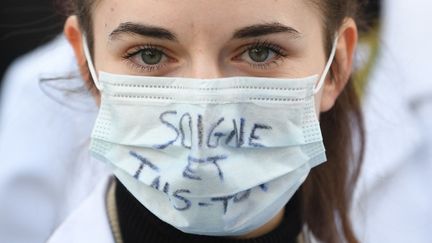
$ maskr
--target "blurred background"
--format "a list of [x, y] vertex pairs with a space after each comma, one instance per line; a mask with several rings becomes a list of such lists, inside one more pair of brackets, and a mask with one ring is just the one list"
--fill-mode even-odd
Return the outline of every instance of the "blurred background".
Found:
[[52, 0], [0, 0], [0, 51], [1, 55], [0, 60], [0, 80], [3, 80], [4, 74], [8, 66], [18, 57], [53, 39], [56, 35], [62, 31], [64, 18], [56, 11]]

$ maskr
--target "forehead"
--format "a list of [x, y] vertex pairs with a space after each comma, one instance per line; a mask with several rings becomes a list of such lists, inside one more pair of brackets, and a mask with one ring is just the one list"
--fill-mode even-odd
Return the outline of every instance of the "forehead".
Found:
[[97, 5], [94, 11], [94, 23], [97, 29], [103, 27], [107, 33], [120, 24], [124, 22], [132, 22], [143, 23], [161, 26], [175, 30], [180, 36], [183, 34], [199, 34], [206, 33], [210, 35], [222, 35], [240, 27], [246, 26], [259, 23], [272, 23], [279, 22], [290, 26], [298, 30], [303, 33], [310, 31], [316, 31], [316, 27], [320, 26], [320, 19], [317, 12], [307, 0], [102, 0]]

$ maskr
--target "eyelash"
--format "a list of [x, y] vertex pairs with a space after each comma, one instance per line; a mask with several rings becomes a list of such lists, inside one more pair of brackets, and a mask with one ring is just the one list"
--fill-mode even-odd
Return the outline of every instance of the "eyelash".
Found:
[[136, 70], [141, 71], [149, 72], [156, 71], [160, 69], [165, 67], [166, 65], [165, 63], [161, 64], [153, 65], [147, 65], [145, 66], [137, 64], [131, 60], [133, 57], [139, 54], [144, 50], [148, 49], [152, 50], [156, 50], [160, 52], [165, 56], [168, 57], [165, 53], [166, 53], [166, 51], [158, 46], [151, 44], [147, 44], [139, 46], [138, 46], [132, 49], [126, 53], [123, 57], [126, 63], [134, 69], [138, 69]]
[[264, 70], [269, 68], [272, 64], [278, 65], [278, 61], [282, 60], [288, 56], [288, 53], [281, 47], [268, 41], [256, 41], [256, 42], [250, 45], [249, 45], [238, 55], [235, 58], [239, 57], [245, 53], [246, 52], [256, 48], [267, 48], [275, 54], [274, 60], [269, 61], [271, 62], [259, 63], [248, 63], [252, 68], [256, 69], [260, 69]]
[[[244, 47], [242, 52], [238, 55], [232, 59], [235, 59], [241, 56], [248, 51], [257, 48], [266, 48], [273, 52], [275, 56], [271, 61], [263, 63], [248, 63], [251, 68], [264, 70], [267, 69], [273, 64], [278, 65], [278, 61], [288, 56], [288, 53], [281, 47], [268, 41], [257, 41]], [[165, 67], [168, 64], [164, 63], [153, 65], [145, 65], [147, 66], [137, 64], [130, 59], [139, 54], [144, 50], [148, 49], [151, 50], [155, 50], [161, 52], [166, 58], [170, 58], [166, 53], [164, 49], [156, 45], [150, 44], [146, 44], [134, 48], [127, 52], [123, 57], [126, 63], [134, 69], [141, 71], [150, 72], [157, 71]]]

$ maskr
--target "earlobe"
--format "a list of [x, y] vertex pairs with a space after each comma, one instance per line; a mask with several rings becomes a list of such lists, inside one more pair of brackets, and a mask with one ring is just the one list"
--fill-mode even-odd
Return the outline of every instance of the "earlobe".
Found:
[[347, 18], [339, 30], [339, 37], [335, 59], [332, 65], [331, 70], [331, 75], [327, 78], [325, 83], [323, 87], [320, 109], [321, 112], [325, 112], [331, 109], [336, 101], [337, 98], [343, 90], [349, 79], [351, 75], [354, 55], [355, 50], [357, 43], [358, 34], [357, 29], [355, 22], [352, 18]]
[[88, 75], [88, 70], [84, 67], [86, 67], [86, 59], [83, 51], [82, 40], [82, 33], [80, 29], [79, 24], [77, 17], [77, 16], [73, 15], [75, 16], [70, 16], [66, 21], [64, 27], [64, 34], [73, 49], [76, 59], [80, 68], [81, 75], [86, 79], [84, 80], [89, 80], [86, 78]]

